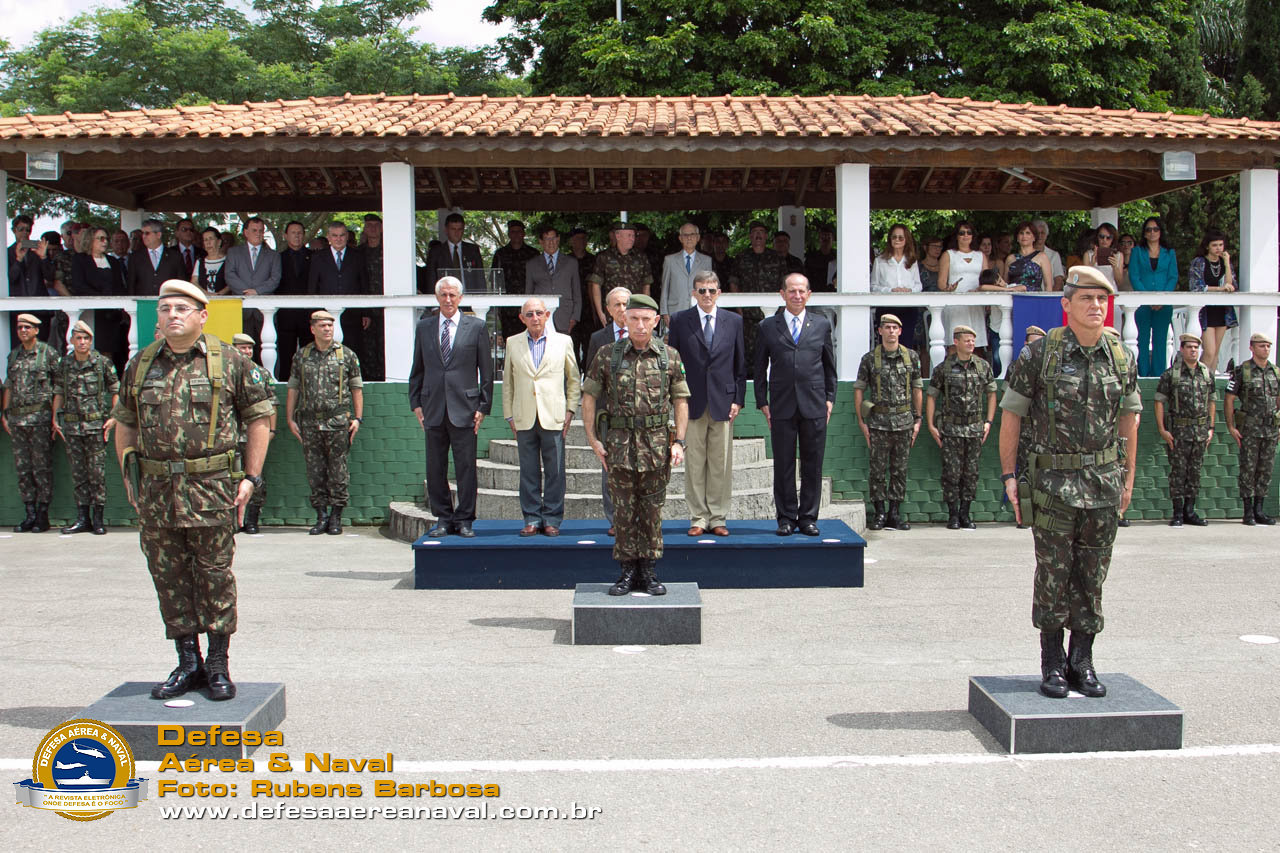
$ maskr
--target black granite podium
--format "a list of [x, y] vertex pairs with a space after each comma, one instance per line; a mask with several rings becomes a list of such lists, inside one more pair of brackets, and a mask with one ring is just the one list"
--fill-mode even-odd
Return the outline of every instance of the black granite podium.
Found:
[[1064, 699], [1051, 699], [1039, 693], [1040, 675], [970, 677], [969, 682], [969, 711], [1010, 754], [1180, 749], [1182, 745], [1183, 713], [1181, 709], [1129, 676], [1116, 673], [1101, 674], [1097, 677], [1107, 688], [1107, 696], [1100, 698], [1089, 698], [1073, 691]]
[[221, 732], [264, 732], [277, 730], [285, 717], [285, 686], [281, 683], [236, 682], [237, 696], [231, 700], [215, 702], [209, 700], [204, 691], [191, 691], [178, 698], [194, 703], [186, 707], [167, 707], [164, 701], [151, 698], [150, 691], [154, 682], [125, 682], [80, 712], [79, 716], [107, 723], [121, 733], [130, 744], [135, 760], [160, 760], [170, 751], [183, 760], [194, 754], [200, 758], [248, 758], [258, 746], [224, 745], [219, 737], [214, 745], [162, 745], [157, 742], [160, 725], [181, 726], [188, 732], [196, 730], [209, 731], [215, 724]]
[[607, 592], [611, 585], [606, 583], [579, 583], [576, 587], [573, 601], [572, 644], [593, 645], [650, 645], [701, 644], [701, 600], [697, 583], [668, 583], [665, 596], [653, 596], [636, 592], [623, 596], [610, 596]]

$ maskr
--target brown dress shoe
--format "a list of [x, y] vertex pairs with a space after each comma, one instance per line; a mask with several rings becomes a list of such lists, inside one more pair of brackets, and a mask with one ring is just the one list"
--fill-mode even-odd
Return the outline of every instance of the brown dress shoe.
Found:
[[607, 531], [607, 535], [611, 537], [615, 537], [616, 535], [614, 526], [610, 526]]
[[721, 525], [711, 528], [711, 533], [717, 536], [725, 537], [730, 535], [727, 526]]
[[704, 528], [697, 526], [691, 526], [686, 534], [691, 537], [701, 536], [706, 532]]
[[519, 535], [522, 537], [528, 537], [536, 535], [539, 533], [539, 526], [532, 524], [527, 524], [520, 530]]
[[558, 527], [550, 525], [545, 525], [542, 530], [543, 534], [549, 537], [555, 537], [560, 535], [560, 531]]

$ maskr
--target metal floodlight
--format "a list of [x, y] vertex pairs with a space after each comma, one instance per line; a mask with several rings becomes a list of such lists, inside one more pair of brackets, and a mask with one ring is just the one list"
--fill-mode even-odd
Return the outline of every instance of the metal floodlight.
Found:
[[1162, 163], [1161, 172], [1163, 180], [1170, 181], [1187, 181], [1196, 179], [1196, 160], [1194, 152], [1165, 152], [1162, 156]]
[[60, 152], [28, 152], [26, 158], [26, 178], [30, 180], [53, 181], [59, 180], [62, 176], [63, 166]]

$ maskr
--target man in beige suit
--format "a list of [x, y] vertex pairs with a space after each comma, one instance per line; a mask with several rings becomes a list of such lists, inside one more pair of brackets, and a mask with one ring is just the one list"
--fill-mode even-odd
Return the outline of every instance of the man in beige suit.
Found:
[[548, 536], [558, 536], [564, 513], [565, 475], [565, 436], [580, 399], [581, 385], [572, 339], [567, 335], [548, 329], [549, 312], [541, 299], [532, 296], [522, 305], [520, 318], [527, 331], [507, 340], [503, 393], [503, 412], [517, 442], [520, 462], [520, 503], [525, 524], [519, 535], [527, 537], [542, 533]]

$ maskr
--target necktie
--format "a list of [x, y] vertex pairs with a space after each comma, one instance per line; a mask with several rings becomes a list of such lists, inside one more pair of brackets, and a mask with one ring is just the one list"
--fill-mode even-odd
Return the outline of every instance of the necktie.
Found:
[[461, 269], [461, 265], [459, 255], [459, 248], [457, 244], [452, 244], [452, 259], [453, 267]]
[[555, 256], [548, 254], [545, 256], [546, 264], [549, 275], [554, 276], [555, 266]]
[[340, 270], [342, 265], [343, 251], [339, 250], [335, 255], [335, 262], [338, 269]]
[[792, 334], [793, 342], [797, 343], [800, 336], [800, 332], [799, 317], [792, 317]]
[[686, 253], [685, 258], [685, 263], [687, 275], [691, 273], [692, 256]]
[[149, 251], [150, 258], [154, 269], [158, 269], [159, 262], [161, 253], [159, 249]]
[[186, 246], [183, 250], [185, 268], [189, 277], [192, 274], [194, 265], [191, 248]]
[[712, 315], [708, 314], [704, 316], [704, 340], [709, 350], [711, 348], [713, 337]]
[[442, 329], [440, 345], [442, 362], [447, 362], [451, 354], [451, 339], [449, 331], [451, 327], [451, 319], [445, 318], [442, 324]]
[[626, 333], [625, 327], [617, 330], [617, 339], [618, 341], [622, 340]]
[[256, 269], [256, 262], [258, 255], [259, 247], [255, 245], [250, 247], [251, 261], [251, 269]]

